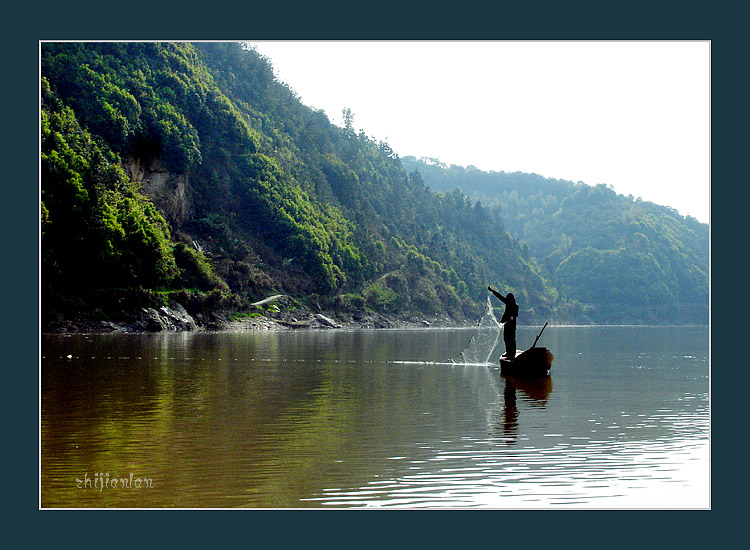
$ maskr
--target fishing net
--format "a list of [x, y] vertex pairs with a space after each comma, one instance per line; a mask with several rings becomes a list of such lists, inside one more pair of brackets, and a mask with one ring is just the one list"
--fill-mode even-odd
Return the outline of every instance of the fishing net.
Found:
[[499, 342], [503, 326], [495, 317], [490, 295], [488, 295], [484, 313], [472, 335], [469, 342], [458, 358], [454, 359], [453, 363], [472, 364], [477, 364], [482, 365], [491, 363], [490, 359]]

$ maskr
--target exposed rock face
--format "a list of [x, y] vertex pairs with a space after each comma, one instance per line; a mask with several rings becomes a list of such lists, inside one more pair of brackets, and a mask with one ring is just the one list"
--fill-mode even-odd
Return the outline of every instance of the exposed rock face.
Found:
[[341, 326], [332, 319], [328, 317], [321, 314], [316, 314], [315, 319], [321, 324], [326, 327], [331, 328], [341, 328]]
[[175, 303], [171, 308], [163, 306], [156, 310], [152, 308], [143, 308], [143, 329], [151, 332], [172, 331], [191, 331], [196, 329], [197, 325], [195, 321], [180, 304]]
[[187, 190], [187, 175], [174, 174], [166, 170], [158, 160], [146, 164], [138, 159], [130, 157], [123, 162], [123, 168], [130, 179], [135, 183], [141, 186], [142, 192], [151, 199], [164, 216], [177, 227], [181, 226], [190, 214], [190, 203]]
[[279, 295], [274, 295], [260, 301], [251, 304], [251, 306], [261, 307], [261, 308], [283, 299], [286, 296], [282, 294], [277, 294]]

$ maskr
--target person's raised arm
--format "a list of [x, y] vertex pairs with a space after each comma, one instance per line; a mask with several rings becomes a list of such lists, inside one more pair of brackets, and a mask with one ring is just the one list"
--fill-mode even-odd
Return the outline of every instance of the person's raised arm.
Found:
[[505, 297], [490, 286], [488, 286], [488, 290], [504, 303], [508, 303]]

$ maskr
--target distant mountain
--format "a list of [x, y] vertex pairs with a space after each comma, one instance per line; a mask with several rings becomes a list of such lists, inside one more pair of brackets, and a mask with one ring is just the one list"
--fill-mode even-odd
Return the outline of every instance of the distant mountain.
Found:
[[[248, 304], [280, 292], [293, 298], [293, 304], [355, 318], [364, 312], [406, 316], [448, 316], [457, 322], [480, 315], [489, 284], [514, 293], [525, 312], [524, 322], [584, 320], [582, 303], [565, 296], [506, 228], [499, 208], [470, 198], [471, 192], [434, 193], [417, 173], [409, 173], [387, 143], [377, 142], [354, 130], [350, 116], [344, 129], [331, 124], [325, 113], [308, 108], [284, 83], [278, 81], [268, 60], [238, 43], [124, 43], [42, 43], [41, 54], [41, 257], [42, 301], [46, 324], [83, 313], [106, 321], [148, 307], [178, 302], [204, 323], [254, 309]], [[575, 271], [586, 258], [573, 259], [549, 272]]]
[[587, 318], [599, 323], [708, 323], [709, 295], [709, 227], [691, 217], [684, 217], [671, 208], [620, 195], [604, 185], [591, 186], [524, 173], [485, 172], [473, 167], [448, 166], [435, 159], [419, 159], [407, 157], [401, 161], [408, 172], [418, 173], [431, 189], [444, 193], [461, 192], [484, 206], [500, 208], [505, 225], [543, 269], [552, 283], [569, 297], [584, 303]]

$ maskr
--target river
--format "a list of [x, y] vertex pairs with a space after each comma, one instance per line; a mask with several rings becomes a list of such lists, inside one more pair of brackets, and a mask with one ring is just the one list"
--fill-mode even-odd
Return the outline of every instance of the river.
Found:
[[[528, 383], [502, 377], [494, 355], [488, 365], [454, 362], [473, 336], [472, 329], [246, 331], [42, 336], [40, 370], [40, 503], [41, 507], [205, 508], [357, 508], [361, 507], [535, 509], [563, 508], [636, 509], [710, 508], [710, 384], [708, 327], [592, 327], [548, 326], [537, 345], [548, 347], [555, 356], [550, 379]], [[518, 347], [530, 347], [541, 327], [518, 327]]]

